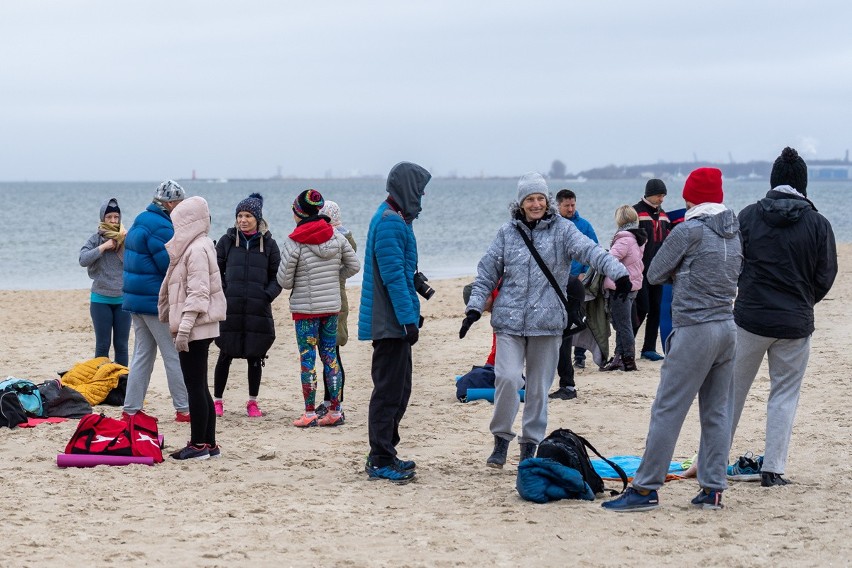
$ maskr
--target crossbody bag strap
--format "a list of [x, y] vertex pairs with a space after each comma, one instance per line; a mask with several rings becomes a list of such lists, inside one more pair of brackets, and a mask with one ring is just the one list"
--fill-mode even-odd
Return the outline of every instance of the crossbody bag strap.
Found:
[[566, 315], [569, 319], [570, 324], [570, 311], [568, 302], [555, 278], [552, 273], [546, 265], [529, 237], [520, 226], [516, 225], [515, 226], [541, 270], [556, 292], [566, 311]]

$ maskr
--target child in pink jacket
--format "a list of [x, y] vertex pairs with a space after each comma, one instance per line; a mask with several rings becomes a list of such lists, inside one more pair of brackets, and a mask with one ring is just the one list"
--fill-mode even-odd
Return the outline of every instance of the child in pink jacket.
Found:
[[616, 334], [616, 344], [613, 358], [601, 368], [605, 371], [621, 370], [626, 371], [636, 371], [635, 354], [635, 340], [632, 323], [632, 309], [637, 293], [641, 289], [643, 281], [643, 254], [647, 237], [644, 229], [639, 228], [637, 213], [632, 206], [622, 205], [615, 211], [615, 220], [618, 228], [611, 243], [610, 254], [619, 260], [628, 270], [632, 286], [631, 291], [626, 298], [620, 299], [609, 293], [615, 290], [615, 284], [608, 276], [604, 282], [604, 287], [607, 292], [612, 324]]
[[213, 400], [208, 388], [208, 353], [210, 344], [219, 334], [219, 322], [225, 320], [227, 302], [223, 292], [214, 244], [208, 235], [210, 227], [210, 215], [207, 202], [198, 196], [183, 200], [170, 214], [174, 229], [174, 237], [165, 244], [170, 263], [160, 290], [158, 308], [160, 321], [168, 322], [178, 353], [189, 400], [191, 435], [186, 447], [170, 455], [175, 460], [202, 459], [220, 456], [220, 451], [215, 439], [216, 417]]

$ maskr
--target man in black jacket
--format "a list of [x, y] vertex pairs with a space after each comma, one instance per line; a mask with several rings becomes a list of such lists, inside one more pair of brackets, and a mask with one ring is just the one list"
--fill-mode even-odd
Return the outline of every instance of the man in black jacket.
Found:
[[659, 179], [651, 179], [647, 182], [643, 199], [634, 206], [639, 218], [639, 228], [644, 229], [648, 238], [643, 255], [644, 270], [642, 287], [638, 292], [635, 303], [638, 318], [634, 322], [634, 337], [644, 319], [646, 324], [644, 340], [641, 349], [641, 358], [656, 361], [663, 359], [662, 355], [656, 351], [656, 344], [658, 339], [663, 285], [652, 285], [648, 282], [647, 273], [653, 259], [671, 229], [670, 222], [662, 206], [667, 190], [664, 182]]
[[734, 414], [732, 426], [732, 442], [747, 395], [765, 355], [768, 355], [770, 386], [767, 409], [765, 455], [762, 460], [750, 461], [745, 456], [728, 469], [730, 479], [755, 480], [759, 477], [764, 487], [788, 484], [783, 477], [802, 380], [808, 363], [811, 335], [814, 330], [814, 305], [825, 297], [834, 282], [838, 270], [835, 240], [831, 225], [807, 198], [807, 166], [794, 149], [787, 147], [775, 161], [770, 177], [771, 189], [764, 198], [746, 208], [739, 214], [744, 260], [734, 312], [737, 329], [737, 342], [734, 377]]

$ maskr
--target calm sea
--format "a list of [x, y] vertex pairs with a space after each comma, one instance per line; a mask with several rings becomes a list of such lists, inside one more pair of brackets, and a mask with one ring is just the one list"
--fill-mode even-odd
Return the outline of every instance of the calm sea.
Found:
[[[5, 205], [0, 210], [0, 218], [6, 234], [0, 240], [0, 289], [87, 289], [91, 283], [84, 268], [78, 265], [79, 249], [97, 227], [100, 204], [109, 197], [118, 198], [126, 227], [150, 202], [157, 182], [89, 183], [70, 182], [52, 183], [0, 183], [0, 198]], [[474, 274], [477, 263], [501, 224], [508, 219], [508, 204], [516, 195], [516, 179], [435, 179], [428, 184], [420, 217], [414, 224], [420, 256], [420, 269], [431, 279]], [[344, 225], [350, 229], [359, 245], [363, 245], [369, 221], [378, 204], [387, 196], [383, 179], [334, 180], [320, 179], [214, 183], [189, 181], [183, 184], [189, 194], [202, 196], [209, 202], [213, 221], [211, 237], [217, 240], [234, 221], [236, 204], [253, 191], [264, 195], [264, 214], [275, 237], [282, 238], [294, 228], [290, 205], [299, 191], [312, 187], [340, 204]], [[615, 228], [612, 215], [619, 205], [636, 203], [643, 193], [644, 181], [633, 179], [608, 181], [550, 182], [552, 193], [565, 186], [577, 192], [579, 214], [591, 221], [601, 242], [607, 246]], [[852, 242], [852, 221], [846, 212], [852, 209], [852, 182], [810, 182], [808, 195], [833, 225], [838, 242]], [[769, 184], [767, 180], [733, 180], [725, 182], [726, 204], [736, 211], [764, 196]], [[670, 211], [684, 206], [680, 194], [683, 182], [671, 181], [665, 208]]]

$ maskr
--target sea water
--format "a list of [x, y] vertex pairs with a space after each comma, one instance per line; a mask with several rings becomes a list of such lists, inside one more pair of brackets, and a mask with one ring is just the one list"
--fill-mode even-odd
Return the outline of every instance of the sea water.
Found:
[[[100, 204], [110, 197], [117, 197], [125, 226], [130, 227], [136, 215], [150, 203], [158, 182], [15, 182], [0, 183], [0, 221], [4, 230], [0, 242], [0, 289], [81, 289], [92, 285], [85, 268], [78, 266], [79, 249], [97, 229]], [[477, 264], [502, 223], [509, 219], [508, 205], [516, 196], [516, 179], [433, 179], [427, 186], [422, 212], [413, 225], [417, 239], [421, 271], [433, 279], [475, 274]], [[234, 181], [222, 183], [195, 181], [181, 182], [189, 195], [200, 195], [209, 202], [212, 219], [211, 238], [218, 239], [234, 224], [236, 203], [256, 191], [264, 196], [263, 214], [275, 238], [281, 240], [295, 228], [290, 207], [298, 192], [312, 187], [340, 205], [344, 225], [351, 230], [358, 245], [363, 248], [370, 219], [381, 201], [387, 196], [383, 179], [322, 179], [314, 180]], [[643, 194], [645, 180], [549, 181], [552, 194], [566, 186], [577, 193], [577, 211], [592, 223], [601, 243], [607, 247], [615, 230], [613, 217], [617, 206], [637, 203]], [[808, 196], [833, 225], [838, 242], [852, 242], [852, 221], [847, 213], [852, 205], [852, 182], [814, 182], [809, 183]], [[725, 180], [725, 203], [736, 212], [763, 196], [769, 187], [769, 180]], [[669, 193], [662, 207], [667, 210], [682, 208], [682, 181], [667, 182]], [[360, 274], [349, 282], [358, 283]], [[359, 256], [363, 262], [363, 249], [359, 249]]]

